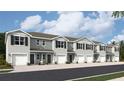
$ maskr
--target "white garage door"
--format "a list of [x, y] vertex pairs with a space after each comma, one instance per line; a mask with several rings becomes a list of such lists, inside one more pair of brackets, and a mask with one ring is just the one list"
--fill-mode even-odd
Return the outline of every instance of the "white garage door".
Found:
[[86, 60], [87, 58], [87, 62], [92, 63], [93, 61], [93, 57], [91, 56], [87, 56]]
[[84, 63], [84, 56], [80, 55], [78, 55], [78, 63]]
[[100, 62], [105, 62], [105, 57], [100, 57]]
[[119, 57], [115, 57], [115, 62], [119, 62]]
[[28, 59], [26, 54], [15, 54], [14, 53], [13, 57], [12, 61], [13, 59], [13, 64], [16, 65], [27, 65], [28, 60], [26, 59]]
[[66, 62], [66, 56], [64, 55], [58, 55], [58, 64], [65, 64]]

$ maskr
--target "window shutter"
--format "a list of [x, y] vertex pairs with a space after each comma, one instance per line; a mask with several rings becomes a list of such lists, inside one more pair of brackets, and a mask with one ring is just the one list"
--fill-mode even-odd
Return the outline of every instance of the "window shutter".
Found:
[[76, 46], [78, 50], [78, 43], [76, 43]]
[[14, 45], [14, 37], [15, 36], [11, 35], [11, 45]]
[[25, 37], [25, 46], [28, 46], [28, 37]]
[[64, 42], [64, 48], [66, 48], [66, 42]]
[[57, 47], [57, 40], [56, 42], [56, 49]]

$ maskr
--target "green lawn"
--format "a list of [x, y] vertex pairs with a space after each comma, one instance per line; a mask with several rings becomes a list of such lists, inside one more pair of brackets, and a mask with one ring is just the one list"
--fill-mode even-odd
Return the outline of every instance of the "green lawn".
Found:
[[104, 81], [117, 78], [122, 77], [124, 77], [124, 72], [119, 72], [117, 73], [113, 74], [115, 73], [112, 74], [104, 75], [91, 77], [83, 79], [78, 79], [73, 81]]
[[0, 69], [12, 69], [12, 66], [8, 65], [0, 65]]

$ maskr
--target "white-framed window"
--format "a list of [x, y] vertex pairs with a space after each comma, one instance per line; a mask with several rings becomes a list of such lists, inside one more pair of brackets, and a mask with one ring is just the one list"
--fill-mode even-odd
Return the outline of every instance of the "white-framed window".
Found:
[[37, 54], [37, 59], [40, 59], [40, 54]]
[[40, 40], [36, 40], [37, 45], [39, 45]]
[[23, 45], [28, 46], [28, 37], [25, 37], [17, 35], [11, 35], [11, 45]]
[[107, 47], [103, 46], [100, 46], [100, 51], [105, 51], [105, 48]]
[[66, 42], [64, 41], [56, 41], [56, 48], [66, 48]]
[[42, 45], [45, 45], [45, 41], [42, 41]]
[[86, 50], [93, 50], [93, 45], [91, 44], [86, 44]]
[[19, 36], [14, 36], [14, 45], [20, 45], [19, 40], [20, 42], [19, 38], [20, 40]]
[[24, 37], [20, 37], [20, 45], [24, 45], [25, 41], [24, 43], [25, 38]]

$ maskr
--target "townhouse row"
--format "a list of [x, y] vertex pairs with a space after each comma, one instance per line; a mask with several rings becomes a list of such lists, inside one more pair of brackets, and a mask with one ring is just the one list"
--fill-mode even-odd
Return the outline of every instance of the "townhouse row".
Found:
[[102, 62], [118, 62], [119, 60], [119, 45], [116, 44], [116, 45], [111, 44], [107, 45], [101, 42], [93, 41], [87, 38], [82, 38], [84, 37], [78, 38], [63, 36], [49, 34], [38, 32], [25, 32], [19, 29], [11, 31], [7, 32], [6, 33], [5, 39], [6, 45], [6, 61], [11, 64], [15, 66], [15, 65], [19, 65], [38, 64], [57, 64], [76, 63], [83, 63]]

